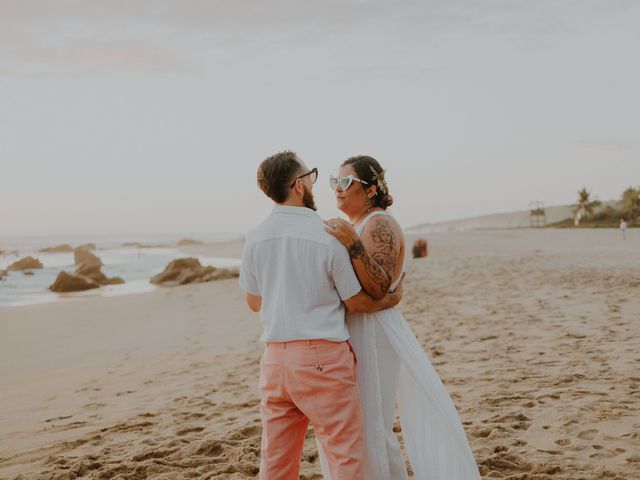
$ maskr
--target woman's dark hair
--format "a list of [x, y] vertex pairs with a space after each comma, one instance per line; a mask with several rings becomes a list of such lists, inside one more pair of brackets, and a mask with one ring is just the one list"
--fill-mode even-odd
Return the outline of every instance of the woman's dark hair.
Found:
[[257, 173], [257, 182], [260, 189], [270, 198], [277, 203], [283, 203], [289, 195], [291, 183], [299, 173], [302, 167], [295, 152], [287, 150], [273, 155], [267, 158], [260, 163]]
[[355, 171], [359, 179], [369, 184], [361, 186], [366, 189], [371, 185], [376, 185], [376, 195], [373, 199], [373, 206], [386, 209], [393, 204], [393, 199], [389, 193], [384, 174], [384, 170], [376, 159], [370, 156], [364, 155], [360, 155], [351, 157], [342, 163], [342, 167], [350, 165]]

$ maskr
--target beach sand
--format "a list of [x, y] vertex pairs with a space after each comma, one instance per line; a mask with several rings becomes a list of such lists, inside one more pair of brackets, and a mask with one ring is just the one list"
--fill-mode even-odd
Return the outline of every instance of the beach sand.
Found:
[[[484, 478], [530, 479], [640, 479], [640, 232], [631, 231], [626, 242], [613, 230], [508, 230], [429, 235], [429, 258], [409, 261], [402, 309], [454, 400]], [[257, 392], [260, 324], [257, 316], [246, 309], [236, 279], [120, 297], [88, 298], [0, 310], [0, 479], [26, 478], [173, 479], [189, 478], [240, 479], [256, 477], [259, 463], [260, 429]], [[321, 479], [313, 435], [310, 429], [303, 455], [301, 479]], [[237, 255], [240, 245], [225, 244], [222, 252], [214, 247], [196, 247], [210, 256]]]

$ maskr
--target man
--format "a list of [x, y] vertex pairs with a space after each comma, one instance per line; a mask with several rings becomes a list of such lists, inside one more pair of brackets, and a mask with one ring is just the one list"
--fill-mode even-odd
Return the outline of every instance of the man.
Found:
[[251, 310], [259, 313], [265, 331], [260, 339], [267, 344], [261, 362], [259, 389], [261, 400], [260, 408], [263, 426], [260, 475], [261, 480], [298, 480], [301, 454], [308, 424], [312, 423], [317, 438], [327, 456], [332, 480], [362, 480], [362, 461], [365, 456], [355, 355], [348, 340], [349, 336], [345, 321], [345, 308], [361, 311], [376, 311], [395, 306], [401, 299], [402, 289], [377, 301], [362, 291], [346, 250], [334, 237], [325, 232], [323, 220], [317, 215], [312, 189], [317, 176], [317, 169], [309, 170], [293, 151], [284, 151], [267, 158], [260, 165], [257, 173], [258, 187], [276, 203], [271, 215], [248, 235], [243, 253], [240, 282]]

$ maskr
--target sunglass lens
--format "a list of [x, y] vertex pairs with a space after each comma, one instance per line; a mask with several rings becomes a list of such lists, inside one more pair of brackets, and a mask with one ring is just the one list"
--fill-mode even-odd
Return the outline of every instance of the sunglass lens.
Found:
[[330, 188], [335, 191], [338, 185], [338, 179], [332, 175], [331, 175], [329, 179]]
[[352, 177], [350, 176], [346, 177], [344, 177], [340, 179], [340, 187], [342, 191], [346, 191], [348, 189], [352, 182]]

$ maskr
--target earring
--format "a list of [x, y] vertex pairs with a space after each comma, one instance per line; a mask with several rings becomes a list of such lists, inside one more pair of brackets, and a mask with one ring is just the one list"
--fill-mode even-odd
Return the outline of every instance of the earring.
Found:
[[372, 202], [370, 198], [370, 197], [367, 197], [365, 201], [365, 205], [369, 206], [369, 204], [370, 206]]

